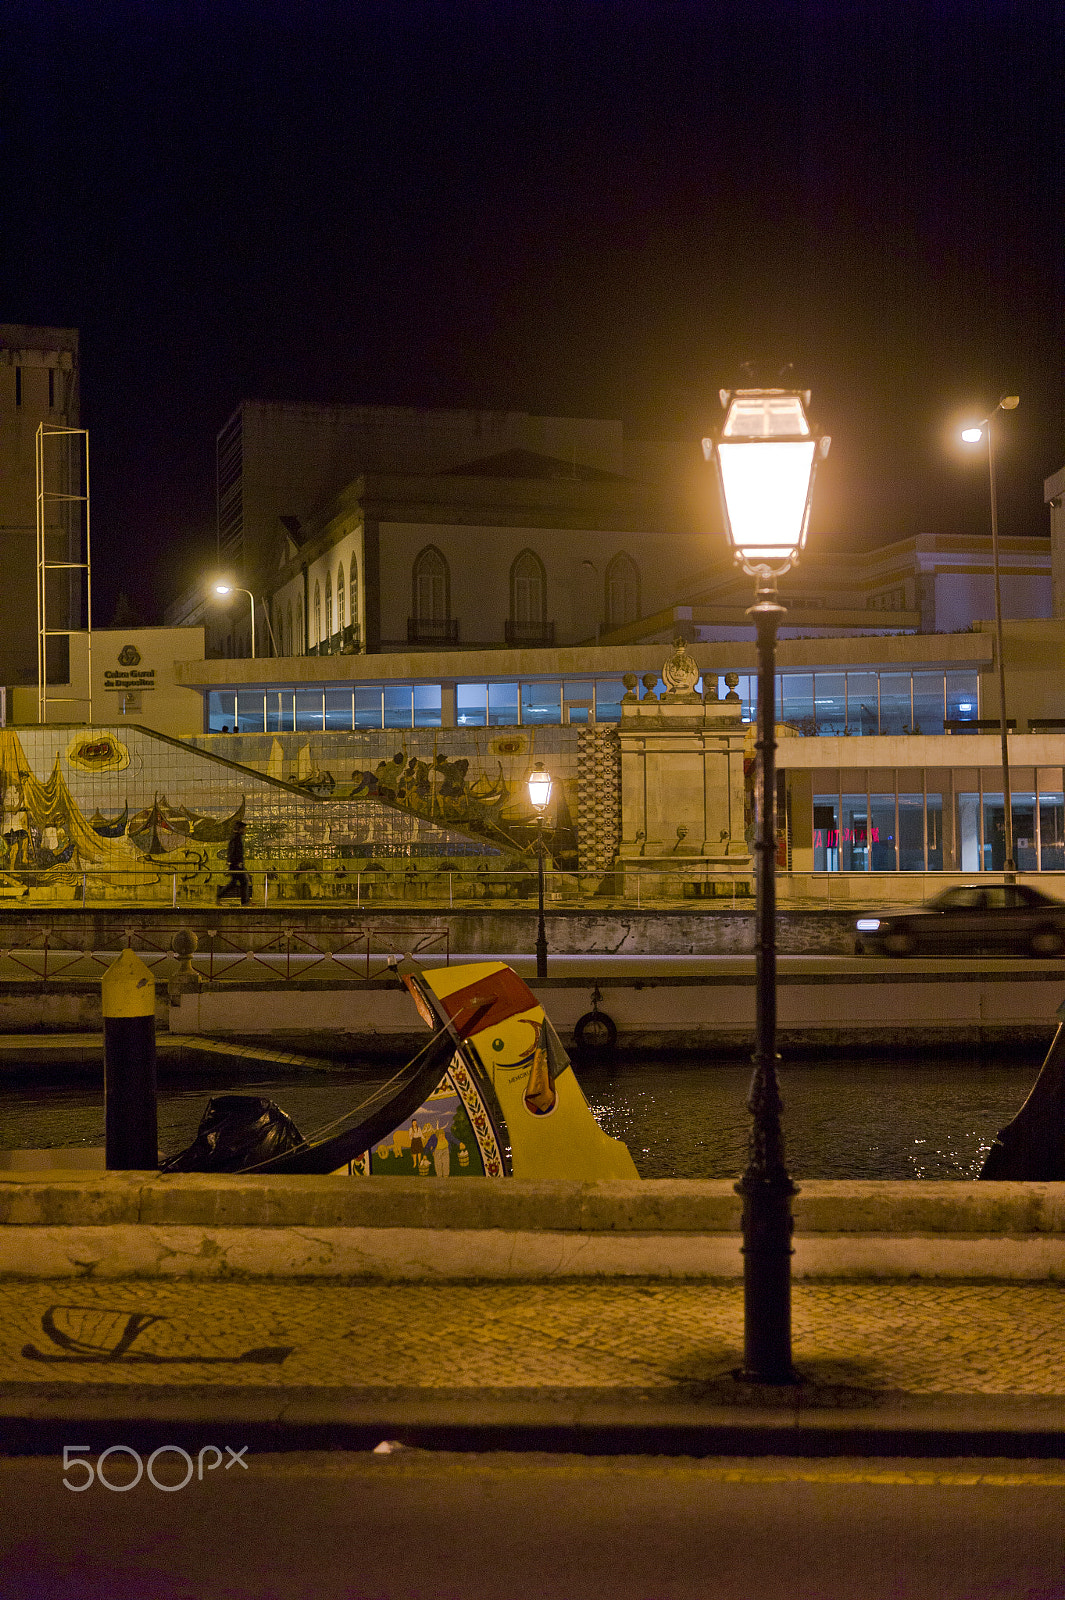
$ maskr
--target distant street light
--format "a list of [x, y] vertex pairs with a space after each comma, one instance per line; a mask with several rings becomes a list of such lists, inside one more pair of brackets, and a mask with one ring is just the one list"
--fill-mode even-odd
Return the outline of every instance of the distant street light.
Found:
[[255, 622], [255, 601], [252, 592], [242, 587], [223, 582], [216, 582], [213, 586], [214, 595], [224, 598], [234, 592], [244, 593], [249, 598], [250, 606], [251, 632], [251, 659], [256, 659]]
[[777, 1067], [776, 908], [775, 641], [785, 610], [777, 596], [777, 580], [794, 562], [805, 545], [816, 464], [827, 453], [830, 441], [813, 430], [805, 414], [810, 393], [778, 389], [721, 390], [726, 416], [719, 433], [703, 442], [704, 455], [716, 463], [728, 534], [738, 563], [756, 580], [756, 603], [747, 613], [756, 626], [759, 669], [756, 756], [756, 1018], [753, 1069], [748, 1105], [752, 1118], [748, 1165], [741, 1182], [745, 1304], [745, 1343], [742, 1376], [752, 1381], [783, 1383], [795, 1381], [791, 1350], [791, 1309], [792, 1197], [797, 1191], [786, 1168]]
[[997, 498], [994, 465], [992, 420], [999, 411], [1013, 411], [1019, 404], [1019, 397], [1014, 394], [1002, 397], [990, 415], [979, 424], [962, 430], [961, 437], [965, 443], [979, 443], [986, 432], [988, 460], [993, 556], [995, 612], [999, 697], [999, 713], [1004, 812], [1004, 882], [1015, 883], [1016, 866], [1013, 848], [1012, 798], [1009, 764], [1006, 712]]
[[544, 863], [543, 824], [544, 813], [549, 802], [552, 788], [552, 778], [539, 762], [528, 777], [528, 789], [530, 802], [537, 814], [538, 896], [538, 927], [536, 943], [536, 976], [543, 979], [547, 974], [547, 947], [544, 908], [545, 880]]

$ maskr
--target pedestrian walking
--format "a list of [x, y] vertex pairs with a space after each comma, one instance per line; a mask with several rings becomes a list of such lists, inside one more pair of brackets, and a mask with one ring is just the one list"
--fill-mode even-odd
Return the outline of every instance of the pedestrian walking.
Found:
[[244, 836], [245, 824], [243, 820], [238, 820], [230, 837], [227, 850], [227, 867], [230, 875], [227, 883], [218, 889], [217, 898], [219, 902], [233, 894], [239, 894], [242, 906], [250, 902], [252, 890], [251, 877], [245, 866], [244, 853]]

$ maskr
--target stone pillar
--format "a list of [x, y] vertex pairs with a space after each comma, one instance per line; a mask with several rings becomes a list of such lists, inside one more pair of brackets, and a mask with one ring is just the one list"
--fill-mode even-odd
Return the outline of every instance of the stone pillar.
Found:
[[741, 721], [739, 703], [698, 697], [692, 687], [699, 670], [678, 642], [678, 649], [662, 673], [668, 689], [660, 698], [654, 693], [654, 677], [647, 675], [643, 699], [636, 698], [635, 679], [629, 674], [618, 736], [621, 754], [622, 838], [618, 860], [625, 877], [625, 894], [636, 895], [636, 872], [649, 893], [673, 893], [672, 881], [711, 882], [717, 877], [731, 886], [737, 874], [749, 884], [750, 858], [745, 833], [744, 756], [748, 730]]

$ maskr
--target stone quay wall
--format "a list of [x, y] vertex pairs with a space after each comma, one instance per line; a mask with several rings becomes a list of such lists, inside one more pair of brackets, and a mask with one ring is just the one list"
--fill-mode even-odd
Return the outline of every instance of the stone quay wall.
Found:
[[[438, 1184], [411, 1178], [264, 1177], [53, 1172], [36, 1176], [0, 1176], [0, 1277], [40, 1279], [217, 1278], [263, 1277], [411, 1281], [480, 1281], [608, 1278], [733, 1279], [742, 1275], [739, 1198], [728, 1181], [669, 1180], [583, 1183], [461, 1180]], [[804, 1182], [795, 1200], [794, 1275], [799, 1278], [1065, 1280], [1065, 1184], [821, 1181]]]

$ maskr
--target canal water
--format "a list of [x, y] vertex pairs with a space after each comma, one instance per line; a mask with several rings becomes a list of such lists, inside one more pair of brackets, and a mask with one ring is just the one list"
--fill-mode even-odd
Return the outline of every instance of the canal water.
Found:
[[[788, 1166], [798, 1178], [973, 1179], [997, 1130], [1015, 1115], [1035, 1078], [1042, 1051], [1028, 1047], [1014, 1054], [841, 1056], [827, 1063], [807, 1060], [785, 1063], [781, 1073]], [[692, 1062], [690, 1057], [578, 1066], [579, 1080], [603, 1129], [626, 1142], [643, 1178], [736, 1178], [745, 1167], [749, 1118], [745, 1104], [750, 1078], [749, 1062]], [[371, 1070], [339, 1068], [294, 1076], [289, 1068], [271, 1076], [260, 1067], [246, 1074], [191, 1072], [167, 1080], [159, 1090], [159, 1143], [169, 1155], [191, 1143], [209, 1095], [230, 1092], [264, 1095], [275, 1100], [308, 1136], [345, 1114], [385, 1075], [377, 1065]], [[0, 1150], [103, 1144], [104, 1106], [98, 1071], [75, 1079], [38, 1070], [0, 1085]]]

